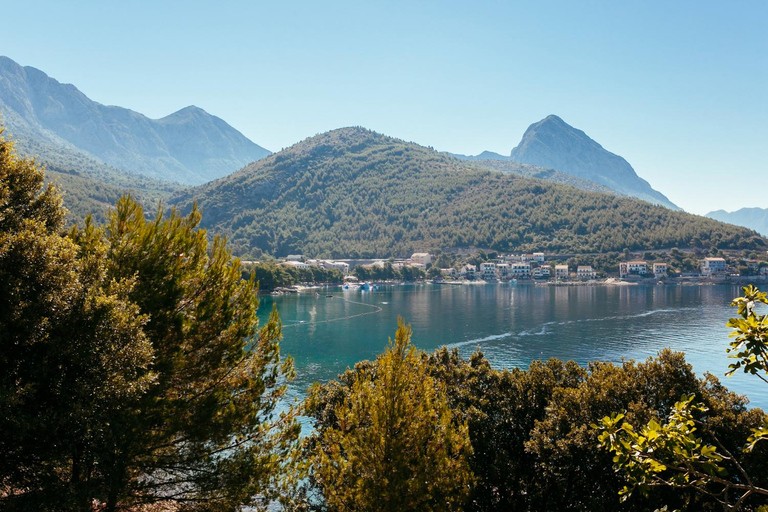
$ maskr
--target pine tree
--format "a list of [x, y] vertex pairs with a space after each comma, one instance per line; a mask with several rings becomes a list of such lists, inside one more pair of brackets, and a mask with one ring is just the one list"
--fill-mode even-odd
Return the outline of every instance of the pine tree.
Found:
[[314, 477], [322, 490], [326, 504], [331, 510], [348, 511], [432, 511], [461, 510], [474, 480], [467, 462], [471, 449], [466, 425], [455, 423], [442, 386], [428, 375], [426, 365], [416, 348], [410, 345], [411, 329], [400, 319], [394, 342], [390, 342], [384, 354], [379, 357], [373, 371], [362, 371], [353, 384], [348, 397], [335, 410], [337, 425], [322, 432], [316, 445]]

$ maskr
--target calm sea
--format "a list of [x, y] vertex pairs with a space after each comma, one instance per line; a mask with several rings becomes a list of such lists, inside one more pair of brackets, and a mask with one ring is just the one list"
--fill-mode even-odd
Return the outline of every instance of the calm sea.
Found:
[[291, 393], [300, 398], [310, 383], [332, 379], [359, 360], [374, 358], [385, 348], [388, 338], [394, 335], [399, 315], [413, 326], [413, 341], [419, 348], [429, 351], [441, 346], [456, 347], [466, 357], [479, 347], [494, 366], [500, 368], [527, 367], [532, 360], [554, 357], [585, 364], [594, 360], [619, 362], [623, 359], [644, 359], [667, 347], [684, 352], [698, 374], [708, 371], [721, 378], [730, 389], [748, 395], [752, 405], [768, 409], [768, 386], [755, 377], [741, 374], [726, 378], [728, 335], [730, 331], [724, 324], [736, 311], [728, 305], [740, 292], [740, 287], [724, 285], [704, 286], [602, 286], [546, 287], [500, 284], [472, 285], [421, 284], [387, 286], [368, 292], [330, 288], [288, 296], [262, 298], [259, 313], [264, 320], [275, 303], [284, 324], [283, 352], [294, 356], [297, 376]]

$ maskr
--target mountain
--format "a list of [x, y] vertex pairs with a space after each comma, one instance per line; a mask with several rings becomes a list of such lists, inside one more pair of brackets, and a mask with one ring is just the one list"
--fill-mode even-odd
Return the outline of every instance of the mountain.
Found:
[[484, 151], [478, 155], [473, 156], [469, 155], [458, 154], [447, 152], [445, 153], [461, 160], [467, 160], [471, 161], [478, 160], [487, 160], [508, 161], [512, 159], [508, 156], [505, 156], [494, 152], [488, 151]]
[[495, 159], [485, 160], [480, 159], [471, 161], [477, 166], [509, 174], [513, 174], [530, 178], [535, 178], [556, 183], [572, 186], [585, 191], [600, 192], [615, 195], [622, 195], [602, 184], [552, 169], [547, 169], [535, 166], [511, 161], [512, 160], [503, 161]]
[[705, 246], [716, 243], [720, 247], [765, 247], [768, 242], [749, 230], [629, 198], [579, 190], [572, 187], [486, 169], [424, 147], [359, 128], [342, 128], [312, 137], [246, 167], [226, 177], [179, 193], [170, 201], [186, 213], [195, 201], [202, 207], [202, 226], [226, 235], [236, 255], [257, 257], [264, 253], [280, 256], [296, 253], [325, 257], [367, 257], [404, 256], [420, 250], [479, 247], [502, 251], [534, 251], [585, 253], [689, 246], [695, 236]]
[[517, 147], [512, 150], [511, 157], [512, 161], [553, 169], [605, 185], [620, 194], [634, 197], [675, 210], [680, 209], [661, 193], [653, 189], [646, 181], [639, 177], [629, 163], [623, 158], [606, 150], [582, 131], [571, 126], [555, 115], [551, 115], [531, 125], [526, 131]]
[[0, 56], [0, 108], [5, 126], [17, 139], [34, 141], [46, 151], [38, 154], [41, 160], [46, 161], [48, 151], [89, 156], [109, 166], [126, 169], [153, 178], [189, 184], [199, 184], [225, 175], [267, 155], [269, 151], [252, 142], [221, 119], [195, 106], [187, 107], [161, 119], [154, 120], [126, 108], [103, 105], [91, 100], [71, 84], [62, 84], [39, 70], [31, 67], [22, 67], [9, 58]]
[[743, 208], [733, 212], [727, 212], [723, 210], [713, 211], [705, 215], [707, 217], [731, 224], [742, 226], [752, 229], [768, 237], [768, 208], [755, 208]]

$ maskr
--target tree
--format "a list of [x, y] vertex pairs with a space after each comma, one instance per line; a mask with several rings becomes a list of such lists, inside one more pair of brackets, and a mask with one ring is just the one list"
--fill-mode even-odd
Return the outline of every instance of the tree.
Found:
[[107, 427], [118, 411], [146, 391], [154, 377], [148, 370], [152, 355], [151, 347], [142, 329], [146, 319], [127, 298], [135, 282], [130, 278], [113, 280], [106, 275], [105, 244], [93, 240], [88, 251], [60, 232], [65, 214], [57, 188], [43, 185], [43, 171], [31, 160], [17, 158], [10, 142], [0, 138], [0, 433], [0, 508], [7, 510], [91, 510], [93, 498], [98, 498], [106, 476], [98, 462], [108, 450]]
[[[448, 404], [443, 386], [429, 375], [422, 357], [410, 343], [411, 329], [400, 319], [394, 340], [377, 360], [375, 366], [360, 366], [347, 393], [323, 414], [333, 417], [333, 424], [321, 424], [313, 440], [314, 469], [313, 477], [321, 490], [327, 507], [332, 510], [379, 511], [428, 511], [461, 510], [473, 480], [467, 461], [471, 451], [466, 424], [457, 424]], [[324, 387], [313, 386], [308, 399], [309, 407], [320, 413]]]
[[90, 222], [68, 234], [61, 233], [64, 212], [56, 187], [43, 187], [44, 173], [30, 160], [17, 159], [10, 143], [0, 138], [0, 433], [0, 508], [7, 510], [91, 510], [96, 506], [109, 511], [163, 501], [173, 502], [178, 510], [239, 510], [242, 505], [258, 505], [284, 495], [290, 481], [299, 433], [295, 409], [287, 403], [282, 413], [277, 409], [292, 375], [292, 360], [280, 358], [281, 324], [275, 311], [261, 330], [256, 315], [258, 303], [254, 279], [242, 281], [239, 262], [233, 259], [220, 237], [209, 246], [206, 232], [196, 229], [201, 215], [195, 208], [188, 217], [158, 212], [154, 221], [147, 221], [140, 206], [127, 197], [120, 200], [107, 227], [96, 227]]
[[[682, 397], [675, 405], [664, 422], [652, 420], [637, 430], [623, 413], [614, 413], [603, 418], [594, 428], [600, 431], [599, 442], [600, 446], [616, 454], [613, 459], [616, 469], [625, 473], [627, 484], [620, 493], [624, 500], [636, 491], [647, 496], [652, 487], [690, 488], [710, 497], [723, 505], [726, 510], [740, 510], [746, 506], [768, 503], [768, 485], [763, 472], [751, 471], [745, 462], [760, 442], [768, 437], [768, 416], [760, 412], [763, 424], [753, 428], [741, 452], [727, 446], [717, 434], [708, 415], [709, 408], [690, 395]], [[751, 285], [743, 288], [744, 296], [735, 299], [731, 305], [738, 308], [738, 317], [730, 319], [727, 325], [735, 330], [728, 351], [736, 361], [729, 365], [729, 375], [740, 369], [767, 382], [768, 368], [768, 316], [756, 313], [757, 304], [768, 304], [767, 295]]]
[[150, 370], [157, 375], [154, 383], [110, 430], [113, 449], [105, 464], [111, 469], [106, 510], [115, 510], [117, 505], [168, 500], [220, 510], [238, 510], [241, 505], [276, 498], [285, 480], [299, 433], [294, 408], [278, 413], [276, 408], [285, 395], [287, 381], [293, 377], [292, 359], [281, 360], [279, 346], [281, 325], [275, 310], [264, 328], [258, 329], [256, 284], [253, 279], [242, 281], [239, 260], [233, 260], [222, 238], [216, 237], [209, 249], [206, 232], [197, 228], [201, 213], [195, 208], [184, 218], [173, 209], [166, 218], [160, 210], [153, 221], [146, 221], [142, 207], [129, 198], [122, 198], [101, 235], [108, 247], [108, 275], [115, 279], [133, 278], [135, 284], [128, 297], [148, 319], [143, 329], [152, 344], [154, 358]]

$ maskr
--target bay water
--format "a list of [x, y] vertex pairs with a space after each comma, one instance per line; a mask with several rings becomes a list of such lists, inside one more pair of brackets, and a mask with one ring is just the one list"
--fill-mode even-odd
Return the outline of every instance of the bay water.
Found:
[[283, 325], [282, 351], [295, 359], [296, 379], [291, 386], [291, 396], [302, 398], [309, 384], [331, 380], [360, 360], [373, 359], [385, 349], [389, 337], [394, 337], [398, 315], [413, 326], [413, 344], [429, 352], [441, 346], [456, 347], [465, 358], [479, 348], [496, 368], [526, 368], [532, 360], [555, 357], [584, 364], [595, 360], [619, 362], [623, 359], [644, 360], [666, 347], [686, 353], [686, 358], [699, 376], [708, 371], [722, 380], [729, 389], [748, 396], [751, 406], [768, 408], [768, 386], [756, 377], [738, 373], [731, 377], [723, 377], [729, 363], [726, 352], [730, 330], [724, 323], [737, 312], [728, 304], [741, 293], [740, 287], [728, 285], [548, 286], [496, 284], [453, 285], [424, 283], [411, 285], [384, 285], [373, 291], [343, 290], [339, 287], [310, 290], [294, 295], [261, 297], [259, 314], [264, 322], [273, 306], [277, 306]]

